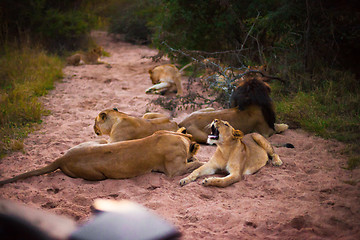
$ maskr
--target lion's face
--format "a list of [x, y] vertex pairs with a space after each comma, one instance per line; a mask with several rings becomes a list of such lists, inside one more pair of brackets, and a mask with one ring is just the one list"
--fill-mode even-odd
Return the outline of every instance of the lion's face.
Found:
[[207, 142], [209, 144], [220, 144], [225, 142], [231, 140], [242, 138], [243, 134], [240, 130], [235, 130], [228, 122], [217, 119], [215, 119], [211, 124], [211, 133], [208, 137]]
[[105, 123], [107, 118], [107, 113], [103, 111], [95, 118], [94, 130], [95, 134], [100, 136], [101, 135], [103, 134], [104, 128]]
[[102, 134], [109, 135], [113, 125], [114, 124], [112, 120], [113, 119], [113, 115], [119, 114], [118, 110], [114, 108], [115, 109], [111, 109], [105, 110], [99, 113], [99, 114], [95, 119], [95, 123], [93, 127], [94, 128], [94, 132], [98, 135], [104, 135]]
[[93, 53], [100, 57], [102, 54], [103, 48], [100, 46], [95, 48], [92, 50], [92, 54]]
[[150, 78], [152, 82], [152, 84], [155, 84], [153, 85], [160, 83], [158, 73], [158, 71], [154, 68], [155, 69], [151, 69], [147, 72], [149, 72]]

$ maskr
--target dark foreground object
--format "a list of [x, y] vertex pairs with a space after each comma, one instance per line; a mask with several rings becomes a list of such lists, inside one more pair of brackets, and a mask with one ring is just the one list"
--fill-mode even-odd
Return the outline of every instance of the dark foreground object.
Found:
[[95, 215], [90, 221], [82, 226], [78, 227], [74, 221], [70, 219], [45, 212], [45, 211], [34, 209], [10, 201], [0, 200], [0, 235], [2, 240], [20, 240], [24, 239], [33, 240], [52, 240], [56, 239], [85, 240], [99, 239], [106, 240], [126, 240], [124, 239], [139, 240], [176, 239], [181, 235], [174, 226], [154, 214], [144, 207], [129, 201], [120, 201], [100, 200], [93, 207], [95, 210]]

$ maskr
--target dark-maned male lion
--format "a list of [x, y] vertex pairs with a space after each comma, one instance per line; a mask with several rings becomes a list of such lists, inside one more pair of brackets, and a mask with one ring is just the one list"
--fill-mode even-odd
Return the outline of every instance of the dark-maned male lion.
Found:
[[211, 109], [203, 109], [192, 113], [179, 123], [179, 127], [185, 127], [188, 133], [192, 135], [194, 140], [199, 143], [206, 143], [208, 135], [210, 134], [210, 125], [213, 120], [216, 119], [224, 120], [228, 122], [236, 129], [240, 130], [245, 134], [252, 132], [257, 132], [266, 137], [268, 137], [275, 133], [280, 133], [288, 129], [288, 125], [284, 124], [276, 124], [275, 121], [276, 120], [273, 103], [270, 97], [270, 88], [268, 84], [255, 78], [251, 78], [242, 81], [232, 95], [230, 103], [230, 109], [217, 110]]

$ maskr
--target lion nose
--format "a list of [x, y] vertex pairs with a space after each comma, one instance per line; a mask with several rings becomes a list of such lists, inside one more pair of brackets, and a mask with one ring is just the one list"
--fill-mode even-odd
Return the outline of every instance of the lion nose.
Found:
[[98, 129], [96, 125], [94, 125], [93, 128], [96, 135], [100, 135], [100, 131]]

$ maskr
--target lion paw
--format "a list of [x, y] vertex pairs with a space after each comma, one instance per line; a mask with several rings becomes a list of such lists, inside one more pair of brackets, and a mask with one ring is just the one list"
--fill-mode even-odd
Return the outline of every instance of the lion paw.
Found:
[[287, 130], [289, 127], [287, 124], [275, 124], [274, 126], [276, 134], [277, 133], [281, 133]]
[[180, 186], [184, 186], [192, 181], [187, 178], [182, 178], [184, 179], [181, 179], [179, 183], [180, 183]]
[[274, 166], [281, 166], [283, 163], [279, 156], [277, 155], [276, 154], [273, 158], [272, 163]]
[[212, 183], [214, 179], [215, 178], [206, 178], [202, 181], [202, 185], [204, 186], [208, 186], [212, 185]]

